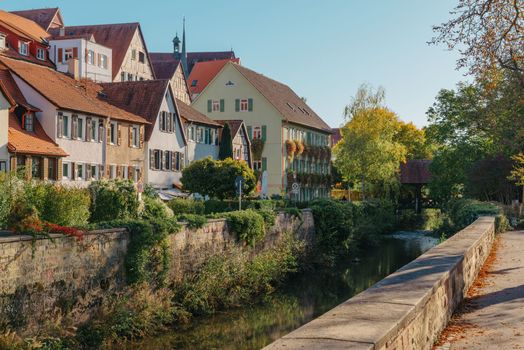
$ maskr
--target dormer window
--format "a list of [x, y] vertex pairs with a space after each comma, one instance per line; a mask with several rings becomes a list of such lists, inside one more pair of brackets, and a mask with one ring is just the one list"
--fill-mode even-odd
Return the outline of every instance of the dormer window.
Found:
[[23, 124], [24, 130], [31, 132], [35, 131], [34, 130], [34, 118], [33, 114], [26, 114], [24, 118], [24, 122]]
[[36, 54], [37, 59], [44, 61], [45, 59], [45, 50], [41, 48], [38, 48], [37, 51], [37, 56]]
[[6, 49], [6, 39], [5, 35], [1, 34], [0, 35], [0, 50], [2, 50]]
[[20, 41], [19, 44], [19, 52], [21, 55], [28, 56], [29, 52], [29, 44], [26, 42]]
[[191, 84], [191, 87], [196, 87], [198, 82], [198, 80], [193, 80]]

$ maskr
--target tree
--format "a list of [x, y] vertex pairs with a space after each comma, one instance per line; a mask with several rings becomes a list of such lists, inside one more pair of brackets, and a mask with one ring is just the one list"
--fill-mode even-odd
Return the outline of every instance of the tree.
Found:
[[429, 42], [433, 44], [443, 43], [451, 49], [459, 48], [461, 56], [457, 63], [458, 68], [469, 68], [469, 72], [479, 77], [486, 77], [498, 68], [511, 71], [518, 77], [521, 87], [524, 87], [524, 2], [520, 0], [459, 0], [459, 3], [451, 13], [455, 18], [432, 29], [438, 34]]
[[248, 166], [246, 162], [228, 158], [224, 160], [213, 160], [209, 157], [191, 163], [190, 165], [183, 170], [181, 181], [185, 190], [205, 196], [222, 199], [233, 198], [236, 196], [235, 180], [239, 175], [244, 179], [242, 191], [245, 195], [249, 195], [254, 189], [256, 185], [256, 179], [252, 169]]
[[406, 159], [431, 159], [433, 151], [434, 146], [427, 141], [424, 129], [419, 129], [412, 123], [406, 123], [402, 121], [399, 121], [399, 130], [395, 138], [399, 143], [403, 144], [406, 148]]
[[345, 107], [344, 111], [344, 115], [347, 120], [351, 120], [358, 112], [363, 110], [384, 107], [385, 97], [385, 90], [383, 87], [379, 87], [375, 92], [372, 87], [366, 84], [362, 84], [358, 89], [354, 97], [352, 97], [350, 103]]
[[365, 184], [390, 184], [396, 182], [400, 163], [405, 161], [406, 147], [394, 139], [401, 128], [397, 115], [385, 108], [364, 108], [358, 110], [352, 115], [352, 119], [341, 129], [342, 139], [335, 147], [335, 153], [336, 157], [335, 164], [345, 180], [351, 182], [360, 182], [362, 186], [362, 193], [365, 197]]
[[227, 158], [233, 158], [233, 154], [232, 137], [230, 128], [228, 123], [225, 123], [222, 133], [221, 140], [219, 148], [219, 160], [223, 160]]
[[522, 196], [523, 194], [522, 200], [524, 203], [524, 153], [521, 152], [511, 157], [514, 163], [512, 171], [511, 170], [509, 179], [515, 181], [516, 185], [521, 186], [522, 186]]

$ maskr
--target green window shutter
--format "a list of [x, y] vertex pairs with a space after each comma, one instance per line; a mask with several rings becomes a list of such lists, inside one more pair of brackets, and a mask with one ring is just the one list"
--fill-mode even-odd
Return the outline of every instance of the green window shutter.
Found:
[[253, 100], [254, 99], [250, 98], [248, 100], [248, 111], [251, 112], [253, 111]]
[[267, 127], [266, 125], [262, 125], [262, 141], [264, 142], [266, 141], [267, 133]]
[[212, 100], [209, 99], [207, 102], [207, 107], [208, 113], [211, 113], [212, 111]]
[[236, 99], [235, 102], [235, 111], [238, 112], [240, 111], [240, 99]]
[[249, 138], [251, 141], [252, 137], [252, 128], [251, 126], [247, 126], [248, 139]]
[[225, 103], [224, 99], [220, 99], [220, 112], [224, 112], [225, 110]]
[[267, 158], [263, 157], [262, 160], [262, 171], [266, 171], [267, 169]]

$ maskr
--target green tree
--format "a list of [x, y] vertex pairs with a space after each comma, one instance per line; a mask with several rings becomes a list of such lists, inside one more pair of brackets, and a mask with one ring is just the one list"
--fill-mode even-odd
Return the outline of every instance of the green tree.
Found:
[[184, 187], [184, 189], [192, 193], [196, 193], [213, 198], [225, 199], [230, 198], [234, 198], [236, 195], [235, 180], [238, 176], [242, 176], [244, 180], [243, 185], [243, 192], [246, 196], [255, 190], [256, 180], [253, 170], [243, 161], [235, 160], [231, 158], [216, 161], [209, 157], [204, 159], [193, 162], [183, 170], [181, 181]]
[[357, 90], [355, 96], [351, 98], [350, 103], [345, 107], [344, 111], [344, 115], [349, 121], [360, 111], [368, 109], [385, 107], [385, 89], [382, 87], [378, 87], [375, 91], [370, 85], [366, 84], [362, 84]]
[[399, 130], [396, 135], [396, 139], [399, 143], [403, 144], [406, 148], [406, 159], [432, 159], [433, 150], [434, 146], [427, 140], [425, 130], [423, 129], [419, 129], [412, 123], [406, 123], [400, 120]]
[[335, 164], [345, 180], [351, 182], [359, 182], [362, 187], [362, 195], [366, 196], [366, 184], [376, 184], [380, 185], [397, 183], [397, 174], [399, 170], [399, 164], [405, 160], [406, 152], [406, 147], [395, 139], [400, 129], [400, 123], [396, 114], [385, 108], [378, 108], [365, 108], [358, 110], [352, 115], [352, 119], [341, 129], [342, 139], [335, 147], [335, 153], [336, 157]]
[[233, 154], [232, 137], [230, 128], [228, 123], [225, 123], [224, 127], [222, 131], [221, 140], [219, 148], [219, 158], [220, 160], [224, 160], [227, 158], [233, 158]]
[[522, 193], [523, 197], [522, 199], [524, 202], [524, 153], [520, 152], [511, 158], [514, 163], [512, 171], [511, 171], [509, 179], [515, 181], [516, 185], [521, 186], [522, 186]]

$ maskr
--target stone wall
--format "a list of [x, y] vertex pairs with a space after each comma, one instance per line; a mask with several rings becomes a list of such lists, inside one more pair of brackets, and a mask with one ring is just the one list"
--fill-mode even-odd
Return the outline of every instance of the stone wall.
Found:
[[466, 294], [476, 277], [490, 252], [494, 237], [494, 218], [482, 217], [443, 243], [427, 252], [411, 263], [405, 266], [368, 289], [312, 321], [264, 348], [268, 350], [284, 349], [288, 350], [301, 349], [333, 349], [414, 350], [431, 349], [436, 338], [446, 325], [454, 311]]
[[[0, 329], [10, 328], [22, 332], [33, 333], [50, 321], [62, 318], [70, 319], [70, 324], [78, 324], [90, 317], [104, 298], [123, 290], [126, 286], [124, 263], [130, 236], [125, 229], [94, 231], [86, 234], [83, 241], [59, 235], [53, 235], [48, 239], [40, 239], [35, 241], [29, 236], [0, 233]], [[177, 280], [194, 271], [210, 256], [241, 246], [228, 231], [227, 224], [224, 220], [212, 220], [202, 228], [194, 231], [183, 226], [180, 232], [169, 236], [169, 242], [173, 259], [171, 273], [172, 277]], [[302, 220], [283, 214], [278, 215], [274, 226], [266, 236], [265, 247], [271, 246], [286, 231], [294, 232], [301, 239], [311, 242], [314, 234], [313, 218], [311, 212], [306, 210]]]

